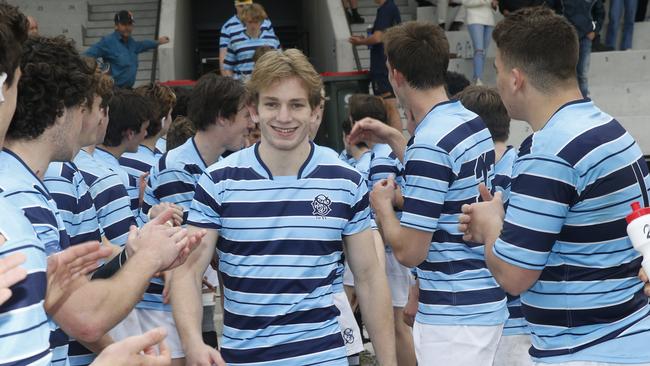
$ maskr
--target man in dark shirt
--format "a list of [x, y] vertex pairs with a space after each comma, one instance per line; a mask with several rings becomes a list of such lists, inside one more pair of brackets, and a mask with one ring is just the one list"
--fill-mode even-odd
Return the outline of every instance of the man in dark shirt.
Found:
[[169, 42], [169, 38], [165, 36], [161, 37], [157, 40], [135, 41], [131, 35], [133, 31], [134, 19], [132, 13], [126, 10], [121, 10], [114, 16], [115, 30], [112, 34], [105, 36], [98, 42], [90, 47], [84, 54], [94, 58], [101, 58], [106, 62], [110, 64], [110, 72], [115, 82], [115, 85], [119, 87], [131, 88], [135, 83], [138, 65], [138, 54]]
[[398, 9], [393, 0], [374, 0], [378, 6], [376, 18], [372, 28], [367, 37], [357, 36], [353, 36], [349, 38], [349, 42], [354, 45], [366, 45], [370, 47], [370, 76], [374, 94], [383, 98], [388, 113], [390, 126], [402, 130], [401, 118], [397, 109], [397, 102], [394, 94], [388, 79], [388, 71], [386, 65], [386, 58], [382, 41], [383, 33], [389, 28], [397, 24], [401, 23], [401, 17]]

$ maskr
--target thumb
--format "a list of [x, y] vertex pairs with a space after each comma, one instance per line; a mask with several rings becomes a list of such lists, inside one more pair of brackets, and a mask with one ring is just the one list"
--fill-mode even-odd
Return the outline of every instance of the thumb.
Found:
[[479, 186], [479, 192], [481, 197], [483, 201], [487, 202], [492, 200], [493, 197], [491, 193], [487, 187], [484, 183], [480, 183]]
[[125, 344], [125, 349], [127, 353], [131, 354], [135, 354], [139, 353], [145, 349], [154, 346], [162, 341], [166, 337], [167, 333], [165, 329], [161, 327], [151, 330], [141, 335], [128, 338], [124, 340]]
[[503, 202], [502, 196], [502, 192], [498, 191], [499, 192], [496, 192], [493, 198], [493, 200], [494, 200], [498, 201]]

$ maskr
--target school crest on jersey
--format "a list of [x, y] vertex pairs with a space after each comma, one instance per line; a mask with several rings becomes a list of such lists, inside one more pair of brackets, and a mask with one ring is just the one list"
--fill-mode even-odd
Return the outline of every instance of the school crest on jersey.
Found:
[[312, 202], [313, 213], [311, 214], [318, 216], [325, 217], [331, 210], [330, 206], [332, 202], [328, 197], [323, 194], [318, 194]]

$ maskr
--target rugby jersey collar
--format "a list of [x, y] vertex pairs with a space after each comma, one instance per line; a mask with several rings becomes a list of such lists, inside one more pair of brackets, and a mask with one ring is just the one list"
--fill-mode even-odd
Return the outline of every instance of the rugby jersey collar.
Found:
[[555, 124], [555, 122], [560, 119], [555, 117], [560, 114], [561, 114], [561, 112], [572, 106], [580, 104], [592, 103], [592, 100], [589, 98], [583, 98], [575, 100], [566, 103], [557, 109], [544, 125], [539, 131], [543, 130], [546, 128], [550, 127]]
[[458, 100], [454, 99], [449, 99], [449, 100], [441, 102], [436, 104], [429, 110], [418, 124], [414, 132], [414, 136], [421, 128], [421, 127], [428, 118], [432, 113], [432, 112], [440, 107], [453, 104], [458, 103]]
[[[307, 167], [312, 160], [315, 150], [315, 144], [311, 141], [309, 141], [310, 147], [310, 151], [307, 158], [300, 168], [297, 175], [297, 179], [301, 179]], [[257, 142], [254, 147], [254, 154], [257, 161], [267, 174], [269, 179], [273, 180], [274, 178], [270, 170], [263, 161], [259, 153], [259, 148], [260, 142]]]
[[43, 194], [44, 192], [49, 200], [49, 192], [42, 182], [20, 157], [12, 151], [5, 147], [1, 152], [5, 153], [21, 166], [28, 172], [31, 177], [33, 177], [37, 187], [38, 188], [43, 190]]
[[[190, 138], [192, 146], [194, 149], [196, 154], [203, 165], [203, 170], [207, 169], [208, 166], [202, 156], [195, 142], [194, 137]], [[217, 160], [218, 162], [220, 159], [220, 157], [218, 157]]]
[[119, 160], [116, 158], [109, 152], [108, 151], [97, 146], [95, 150], [95, 152], [99, 152], [103, 153], [99, 155], [105, 155], [107, 156], [103, 158], [111, 161], [113, 165], [118, 165], [119, 167]]
[[143, 144], [138, 145], [143, 148], [151, 154], [152, 156], [155, 155], [155, 151], [150, 148], [147, 146]]

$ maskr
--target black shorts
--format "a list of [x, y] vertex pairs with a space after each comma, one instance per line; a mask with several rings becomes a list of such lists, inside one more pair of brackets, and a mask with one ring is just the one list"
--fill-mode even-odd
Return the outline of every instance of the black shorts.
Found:
[[389, 81], [387, 76], [382, 75], [378, 76], [371, 76], [372, 84], [374, 95], [379, 96], [385, 99], [395, 98], [395, 95]]

